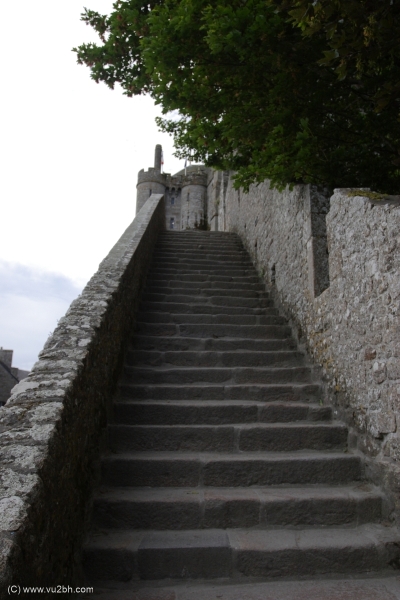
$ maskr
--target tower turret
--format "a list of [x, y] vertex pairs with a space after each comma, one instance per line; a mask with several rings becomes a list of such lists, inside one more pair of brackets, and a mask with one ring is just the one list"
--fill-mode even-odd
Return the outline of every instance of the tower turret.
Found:
[[155, 147], [155, 151], [154, 166], [155, 170], [157, 170], [161, 172], [162, 152], [162, 146], [158, 144]]
[[161, 172], [161, 167], [162, 145], [156, 145], [155, 150], [155, 156], [154, 167], [150, 167], [147, 171], [143, 169], [139, 171], [138, 176], [137, 190], [136, 209], [136, 215], [149, 197], [153, 194], [164, 194], [166, 189], [166, 175]]
[[181, 205], [181, 229], [189, 229], [198, 228], [203, 229], [207, 223], [207, 173], [203, 167], [199, 166], [188, 167], [187, 172], [183, 178], [182, 184]]

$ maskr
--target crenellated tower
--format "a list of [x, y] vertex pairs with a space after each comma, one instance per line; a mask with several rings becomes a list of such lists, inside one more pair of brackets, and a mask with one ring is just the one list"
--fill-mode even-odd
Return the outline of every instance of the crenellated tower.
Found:
[[195, 165], [187, 167], [174, 175], [161, 173], [162, 151], [161, 145], [156, 145], [154, 167], [147, 170], [142, 169], [138, 174], [136, 213], [140, 210], [145, 202], [153, 193], [164, 194], [166, 211], [166, 228], [178, 230], [187, 229], [208, 229], [207, 214], [207, 182], [210, 169], [202, 165]]
[[136, 215], [149, 197], [153, 194], [165, 194], [166, 186], [166, 175], [161, 172], [161, 163], [162, 149], [161, 145], [156, 145], [155, 151], [154, 166], [145, 171], [144, 169], [140, 170], [138, 174], [136, 210]]

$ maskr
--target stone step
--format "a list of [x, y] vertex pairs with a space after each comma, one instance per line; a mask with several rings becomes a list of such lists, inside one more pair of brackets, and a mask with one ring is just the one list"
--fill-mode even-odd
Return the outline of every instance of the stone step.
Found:
[[311, 383], [311, 372], [308, 366], [290, 367], [236, 367], [232, 368], [222, 367], [202, 368], [180, 367], [134, 367], [124, 366], [124, 381], [136, 384], [196, 384], [203, 383], [234, 384], [259, 383], [263, 384], [286, 383]]
[[260, 285], [260, 281], [257, 275], [230, 275], [232, 274], [223, 275], [203, 273], [183, 273], [178, 271], [174, 274], [170, 274], [165, 272], [150, 272], [147, 280], [148, 284], [154, 284], [160, 281], [177, 282], [181, 284], [192, 283], [216, 283], [221, 286], [224, 283], [228, 284], [232, 287], [237, 286], [246, 286], [250, 284]]
[[289, 452], [303, 450], [347, 450], [348, 429], [342, 424], [334, 423], [247, 423], [230, 425], [152, 425], [137, 425], [113, 424], [108, 426], [108, 439], [109, 447], [112, 452], [146, 451], [221, 452], [231, 452], [232, 456], [239, 452], [256, 452], [260, 451], [275, 452]]
[[220, 232], [219, 234], [216, 232], [209, 232], [209, 237], [203, 232], [191, 232], [185, 232], [181, 231], [178, 236], [173, 236], [169, 238], [165, 233], [160, 234], [160, 236], [157, 241], [157, 246], [163, 246], [169, 244], [176, 248], [183, 243], [188, 244], [193, 250], [197, 250], [202, 245], [204, 249], [208, 246], [215, 245], [222, 247], [233, 245], [240, 247], [243, 251], [243, 245], [240, 237], [233, 233]]
[[[83, 596], [85, 600], [91, 598], [103, 600], [256, 600], [400, 600], [400, 577], [396, 577], [391, 566], [389, 570], [366, 575], [365, 579], [352, 573], [347, 577], [343, 574], [332, 579], [319, 577], [311, 580], [298, 579], [289, 581], [277, 581], [265, 580], [261, 583], [259, 578], [247, 578], [239, 582], [192, 581], [189, 586], [186, 580], [182, 580], [169, 583], [163, 582], [139, 582], [135, 580], [132, 584], [124, 584], [118, 583], [118, 590], [112, 582], [96, 581], [94, 592]], [[121, 589], [121, 584], [126, 589]]]
[[199, 314], [171, 312], [162, 312], [142, 311], [138, 312], [137, 317], [138, 322], [155, 323], [173, 323], [186, 325], [193, 324], [207, 325], [211, 324], [246, 325], [250, 325], [254, 326], [261, 325], [284, 325], [288, 322], [282, 317], [275, 314], [238, 314], [240, 315], [219, 313], [217, 309], [211, 313]]
[[178, 240], [159, 239], [156, 248], [161, 251], [170, 248], [176, 251], [182, 249], [188, 249], [189, 251], [206, 252], [210, 252], [228, 250], [243, 251], [244, 249], [240, 239], [229, 239], [231, 240], [213, 238], [215, 239], [204, 240], [186, 238], [176, 239]]
[[145, 400], [143, 401], [127, 401], [114, 403], [114, 422], [130, 425], [151, 424], [168, 425], [201, 424], [212, 424], [216, 425], [259, 422], [264, 423], [283, 423], [303, 421], [313, 422], [330, 420], [332, 416], [332, 407], [313, 404], [286, 402], [273, 402], [266, 404], [247, 401], [224, 400], [216, 401], [198, 401], [194, 400], [178, 401], [155, 401]]
[[102, 462], [102, 480], [105, 485], [145, 487], [196, 487], [200, 485], [215, 487], [259, 486], [285, 484], [344, 484], [361, 479], [362, 474], [362, 465], [359, 457], [345, 453], [316, 451], [288, 452], [245, 452], [238, 454], [225, 453], [163, 452], [141, 452], [105, 456]]
[[337, 486], [339, 487], [315, 486], [229, 488], [102, 488], [94, 500], [93, 512], [95, 525], [100, 528], [121, 529], [140, 529], [173, 530], [219, 528], [242, 528], [246, 527], [259, 528], [286, 527], [290, 528], [311, 527], [357, 526], [382, 519], [382, 493], [370, 485], [359, 485]]
[[240, 238], [236, 233], [232, 232], [227, 232], [196, 230], [184, 230], [180, 231], [172, 230], [165, 230], [160, 233], [159, 240], [170, 239], [175, 241], [181, 238], [183, 239], [188, 238], [193, 241], [199, 239], [212, 239], [225, 241], [226, 240], [232, 240], [240, 242]]
[[254, 309], [260, 309], [273, 308], [273, 304], [272, 299], [255, 297], [232, 297], [227, 295], [217, 296], [212, 295], [178, 294], [173, 292], [163, 294], [147, 293], [142, 296], [142, 304], [147, 306], [151, 303], [163, 303], [167, 304], [174, 303], [182, 305], [193, 304], [198, 304], [204, 307], [209, 306], [219, 306], [227, 308]]
[[150, 322], [136, 321], [136, 333], [157, 336], [174, 336], [204, 338], [247, 338], [266, 339], [264, 338], [281, 339], [291, 337], [291, 330], [288, 326], [282, 325], [250, 325], [222, 324], [209, 323], [203, 324], [148, 323]]
[[203, 240], [196, 240], [188, 238], [182, 238], [179, 240], [164, 240], [160, 239], [156, 246], [156, 250], [163, 252], [168, 249], [175, 251], [185, 250], [186, 249], [193, 252], [196, 251], [200, 253], [205, 252], [213, 252], [218, 253], [219, 251], [230, 250], [240, 252], [244, 250], [243, 245], [240, 240], [236, 239], [228, 240], [219, 239]]
[[157, 245], [154, 252], [153, 257], [154, 262], [166, 260], [166, 261], [177, 260], [225, 260], [237, 261], [242, 260], [252, 264], [248, 254], [243, 248], [237, 247], [224, 247], [220, 246], [216, 252], [213, 248], [203, 247], [202, 249], [185, 246], [180, 246], [179, 249], [170, 244], [161, 246]]
[[208, 268], [205, 266], [200, 266], [196, 267], [180, 265], [177, 268], [157, 265], [151, 268], [148, 273], [148, 279], [174, 279], [181, 276], [185, 278], [190, 276], [200, 276], [208, 278], [211, 277], [215, 280], [219, 280], [223, 281], [232, 278], [253, 278], [253, 281], [260, 281], [254, 267], [242, 267], [238, 266], [234, 267], [222, 264], [218, 267], [210, 265]]
[[242, 255], [245, 251], [243, 245], [235, 243], [221, 244], [223, 243], [218, 242], [206, 244], [196, 244], [185, 242], [175, 244], [168, 242], [156, 245], [155, 253], [166, 254], [169, 252], [179, 254], [180, 256], [184, 256], [188, 253], [195, 253], [200, 257], [204, 254], [211, 254], [215, 256], [222, 256], [229, 253], [236, 256]]
[[165, 266], [175, 268], [186, 265], [193, 266], [199, 265], [201, 267], [205, 265], [217, 266], [225, 265], [231, 267], [239, 266], [254, 269], [254, 265], [245, 252], [219, 252], [218, 254], [194, 252], [186, 252], [182, 253], [178, 252], [156, 252], [153, 256], [152, 266]]
[[170, 287], [166, 286], [152, 285], [145, 288], [144, 297], [148, 295], [161, 294], [169, 297], [177, 295], [191, 297], [189, 296], [208, 298], [221, 298], [221, 303], [225, 302], [225, 298], [232, 298], [240, 302], [244, 299], [259, 300], [270, 300], [268, 294], [262, 285], [259, 290], [252, 290], [246, 289], [236, 290], [234, 295], [229, 288], [219, 289], [194, 286], [189, 288], [185, 287]]
[[258, 281], [250, 282], [246, 281], [246, 278], [232, 278], [232, 280], [228, 277], [226, 281], [216, 278], [215, 280], [205, 279], [198, 279], [194, 280], [186, 279], [184, 280], [178, 277], [175, 279], [168, 279], [170, 278], [148, 280], [147, 283], [146, 291], [151, 293], [159, 290], [170, 289], [174, 290], [174, 293], [179, 293], [175, 290], [185, 290], [185, 293], [189, 293], [189, 290], [196, 290], [196, 294], [200, 293], [204, 293], [208, 290], [213, 290], [213, 295], [217, 294], [216, 290], [224, 290], [229, 290], [232, 296], [241, 296], [243, 291], [247, 292], [249, 291], [264, 292], [265, 286]]
[[293, 350], [297, 346], [292, 338], [274, 339], [260, 339], [238, 338], [227, 339], [225, 338], [216, 338], [174, 337], [166, 336], [168, 337], [145, 335], [136, 335], [132, 340], [131, 346], [132, 350], [156, 350], [161, 352], [168, 351], [206, 351], [221, 352], [248, 351], [261, 352], [276, 352]]
[[223, 245], [215, 244], [208, 246], [202, 245], [201, 248], [188, 244], [180, 244], [178, 245], [166, 244], [156, 246], [153, 257], [154, 263], [158, 258], [168, 260], [180, 259], [187, 260], [230, 260], [237, 261], [242, 260], [252, 262], [243, 247], [232, 245]]
[[278, 310], [273, 307], [260, 307], [228, 306], [215, 305], [211, 303], [202, 303], [186, 302], [186, 303], [166, 301], [162, 302], [143, 301], [141, 304], [141, 314], [150, 312], [155, 315], [160, 314], [196, 314], [200, 315], [211, 314], [221, 314], [236, 316], [278, 316]]
[[281, 367], [288, 366], [301, 366], [304, 362], [304, 357], [300, 352], [292, 351], [255, 352], [251, 351], [183, 351], [148, 351], [141, 349], [139, 350], [131, 350], [126, 354], [125, 364], [129, 366], [135, 365], [152, 366], [208, 367], [260, 367], [273, 365]]
[[172, 400], [176, 401], [197, 400], [203, 401], [208, 400], [241, 400], [254, 401], [266, 403], [275, 402], [296, 402], [313, 403], [319, 400], [322, 387], [318, 384], [286, 384], [274, 385], [270, 384], [234, 385], [186, 385], [178, 384], [172, 385], [136, 384], [138, 383], [129, 384], [120, 382], [119, 393], [120, 398], [148, 400]]
[[224, 577], [266, 577], [270, 578], [315, 575], [330, 573], [374, 572], [389, 568], [400, 561], [399, 534], [396, 529], [372, 524], [366, 524], [354, 529], [348, 528], [318, 528], [299, 530], [281, 530], [216, 529], [176, 531], [152, 531], [132, 532], [110, 531], [105, 534], [93, 535], [85, 550], [85, 561], [93, 578], [128, 581], [134, 577], [146, 580], [219, 578]]
[[230, 269], [239, 268], [244, 268], [256, 271], [253, 263], [245, 253], [222, 253], [205, 255], [202, 253], [194, 253], [190, 255], [187, 253], [177, 253], [160, 253], [153, 255], [153, 259], [151, 264], [152, 268], [172, 268], [174, 269], [183, 267], [196, 268], [218, 268], [225, 266]]
[[204, 230], [197, 230], [183, 230], [179, 231], [173, 230], [165, 230], [160, 233], [158, 240], [160, 241], [169, 239], [175, 242], [180, 239], [184, 239], [188, 236], [194, 244], [194, 240], [203, 239], [210, 239], [218, 241], [234, 241], [241, 243], [240, 237], [235, 232], [227, 232]]

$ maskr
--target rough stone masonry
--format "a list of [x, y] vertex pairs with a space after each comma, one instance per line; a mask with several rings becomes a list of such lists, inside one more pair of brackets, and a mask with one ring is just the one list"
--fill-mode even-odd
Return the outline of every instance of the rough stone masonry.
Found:
[[218, 205], [225, 206], [226, 229], [238, 233], [283, 312], [290, 319], [294, 332], [322, 371], [326, 384], [326, 400], [333, 403], [337, 415], [350, 426], [354, 445], [367, 457], [369, 476], [378, 484], [383, 485], [391, 500], [399, 521], [400, 514], [400, 198], [382, 196], [363, 190], [336, 189], [332, 196], [329, 190], [306, 185], [282, 192], [270, 189], [268, 182], [252, 186], [247, 194], [233, 188], [232, 173]]
[[131, 330], [148, 266], [148, 260], [165, 219], [163, 195], [153, 195], [105, 259], [82, 293], [72, 304], [47, 342], [28, 378], [16, 386], [6, 405], [0, 409], [0, 599], [9, 598], [7, 590], [10, 584], [43, 586], [60, 585], [70, 586], [82, 584], [79, 568], [80, 560], [79, 554], [86, 528], [87, 514], [93, 486], [97, 476], [96, 467], [114, 385], [129, 334]]

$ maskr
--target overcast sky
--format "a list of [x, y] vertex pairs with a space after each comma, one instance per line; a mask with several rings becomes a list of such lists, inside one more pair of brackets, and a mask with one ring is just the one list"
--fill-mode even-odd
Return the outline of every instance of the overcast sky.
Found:
[[116, 241], [134, 217], [137, 171], [153, 165], [155, 143], [163, 144], [165, 172], [176, 172], [184, 165], [172, 156], [172, 139], [157, 130], [154, 120], [159, 111], [148, 97], [126, 98], [119, 89], [111, 91], [105, 85], [92, 82], [87, 67], [77, 65], [72, 48], [84, 42], [97, 41], [94, 32], [79, 19], [84, 6], [106, 14], [111, 11], [113, 0], [70, 0], [66, 2], [21, 0], [2, 5], [3, 30], [0, 40], [1, 71], [0, 156], [1, 229], [0, 242], [0, 346], [14, 350], [13, 366], [30, 370], [50, 332]]

